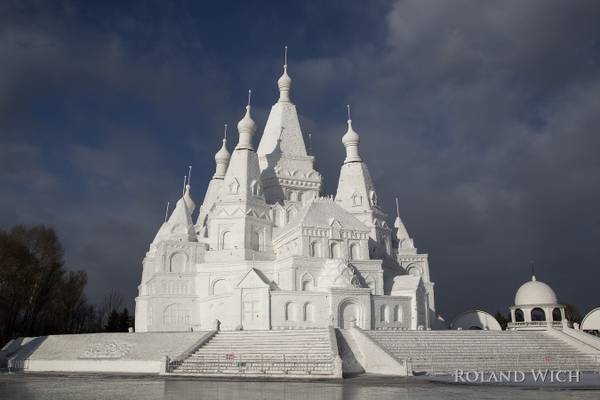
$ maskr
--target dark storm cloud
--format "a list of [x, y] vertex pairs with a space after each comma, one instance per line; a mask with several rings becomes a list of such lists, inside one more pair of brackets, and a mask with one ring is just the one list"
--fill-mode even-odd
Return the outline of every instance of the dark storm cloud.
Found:
[[335, 190], [343, 149], [339, 140], [345, 129], [345, 103], [352, 103], [354, 126], [361, 135], [361, 150], [378, 185], [383, 204], [391, 213], [394, 195], [400, 198], [402, 216], [418, 247], [429, 253], [438, 307], [447, 318], [466, 309], [506, 310], [518, 285], [528, 277], [530, 259], [536, 261], [538, 278], [553, 285], [562, 301], [576, 303], [584, 311], [599, 303], [595, 293], [600, 234], [600, 161], [597, 129], [600, 98], [600, 6], [593, 2], [565, 1], [446, 2], [421, 0], [376, 3], [365, 10], [364, 3], [333, 2], [323, 6], [297, 5], [291, 10], [277, 4], [197, 9], [193, 3], [175, 2], [168, 6], [144, 2], [104, 9], [69, 2], [31, 6], [9, 3], [0, 14], [0, 185], [0, 222], [5, 228], [17, 222], [54, 224], [66, 244], [68, 266], [89, 271], [91, 296], [96, 299], [112, 285], [132, 299], [139, 278], [141, 259], [161, 220], [165, 201], [175, 200], [186, 165], [194, 161], [194, 197], [199, 203], [211, 171], [221, 124], [239, 119], [244, 90], [254, 88], [257, 120], [261, 126], [276, 95], [274, 82], [281, 71], [279, 49], [286, 41], [291, 51], [290, 70], [294, 83], [293, 94], [305, 130], [313, 133], [314, 152], [330, 193]]

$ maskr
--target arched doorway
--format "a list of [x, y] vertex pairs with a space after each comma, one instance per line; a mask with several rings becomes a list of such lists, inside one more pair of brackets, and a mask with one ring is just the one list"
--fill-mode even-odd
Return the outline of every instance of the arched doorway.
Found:
[[360, 317], [360, 305], [354, 302], [350, 301], [346, 301], [339, 305], [338, 323], [338, 327], [344, 329], [348, 329], [352, 327], [355, 321], [357, 325], [359, 325]]

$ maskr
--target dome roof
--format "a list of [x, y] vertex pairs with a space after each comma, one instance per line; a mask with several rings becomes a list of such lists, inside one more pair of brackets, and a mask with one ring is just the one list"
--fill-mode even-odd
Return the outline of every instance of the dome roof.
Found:
[[548, 304], [557, 304], [558, 302], [556, 294], [550, 286], [542, 282], [536, 280], [534, 275], [531, 280], [523, 284], [518, 290], [515, 296], [515, 306], [527, 305]]
[[292, 80], [288, 74], [287, 71], [287, 65], [284, 66], [284, 71], [282, 75], [278, 80], [278, 85], [280, 92], [280, 100], [285, 101], [289, 101], [289, 92], [291, 88], [292, 84]]
[[251, 108], [250, 103], [246, 107], [246, 112], [243, 118], [238, 122], [237, 126], [239, 134], [239, 140], [236, 149], [246, 149], [253, 150], [252, 141], [252, 137], [256, 130], [256, 125], [254, 121], [251, 116], [250, 112]]
[[226, 139], [223, 139], [223, 143], [221, 148], [220, 149], [215, 155], [215, 159], [217, 163], [221, 162], [225, 162], [229, 161], [230, 157], [230, 154], [226, 147]]
[[348, 128], [345, 134], [344, 134], [342, 138], [342, 142], [345, 146], [356, 145], [358, 144], [359, 140], [359, 136], [354, 130], [352, 126], [352, 121], [348, 119], [347, 124], [348, 122]]

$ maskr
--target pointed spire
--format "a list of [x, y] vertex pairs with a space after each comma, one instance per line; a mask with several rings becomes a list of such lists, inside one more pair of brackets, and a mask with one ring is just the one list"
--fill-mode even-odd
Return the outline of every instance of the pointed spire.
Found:
[[170, 203], [168, 200], [166, 207], [165, 213], [165, 217], [164, 222], [167, 222], [168, 218], [168, 214], [170, 205]]
[[280, 93], [279, 102], [291, 102], [289, 94], [292, 84], [292, 80], [287, 72], [287, 46], [285, 46], [284, 51], [284, 61], [283, 72], [282, 76], [278, 80], [278, 85]]
[[213, 177], [215, 179], [224, 179], [228, 167], [229, 161], [231, 156], [226, 146], [227, 140], [227, 129], [228, 125], [224, 123], [224, 136], [222, 141], [222, 145], [219, 151], [215, 155], [216, 169], [215, 173]]
[[256, 125], [254, 121], [251, 116], [251, 104], [250, 106], [251, 98], [251, 89], [248, 92], [248, 104], [246, 107], [246, 112], [243, 118], [238, 122], [237, 126], [239, 134], [239, 141], [235, 149], [237, 150], [240, 149], [254, 150], [252, 143], [252, 137], [256, 130]]
[[346, 132], [342, 138], [342, 142], [346, 149], [346, 158], [344, 163], [355, 162], [363, 162], [359, 154], [358, 147], [360, 139], [358, 134], [353, 130], [350, 109], [350, 105], [347, 106], [348, 121], [347, 119], [348, 128]]
[[190, 164], [188, 171], [188, 175], [184, 176], [184, 187], [182, 197], [179, 201], [183, 200], [185, 204], [188, 214], [191, 216], [195, 208], [195, 204], [191, 197], [190, 193], [191, 187], [190, 183], [191, 181], [191, 175], [192, 167]]
[[186, 187], [184, 194], [182, 198], [184, 201], [186, 205], [188, 211], [190, 215], [191, 217], [191, 215], [195, 209], [196, 206], [190, 194], [191, 186], [188, 184]]
[[407, 230], [400, 217], [399, 208], [399, 204], [397, 196], [395, 199], [397, 215], [395, 221], [394, 226], [396, 229], [396, 237], [398, 241], [398, 247], [401, 249], [410, 249], [414, 248], [414, 242], [410, 237]]

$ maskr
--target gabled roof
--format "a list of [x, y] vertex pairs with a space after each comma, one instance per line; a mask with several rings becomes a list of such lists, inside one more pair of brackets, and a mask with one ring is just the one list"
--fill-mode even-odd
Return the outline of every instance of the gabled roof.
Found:
[[239, 288], [261, 288], [270, 287], [270, 283], [266, 281], [260, 273], [254, 268], [250, 268], [239, 282], [236, 287]]
[[313, 199], [302, 207], [300, 211], [295, 218], [291, 221], [280, 231], [280, 235], [301, 226], [306, 227], [317, 227], [330, 228], [333, 224], [335, 228], [360, 231], [365, 232], [369, 232], [369, 228], [343, 208], [332, 200], [327, 198]]

